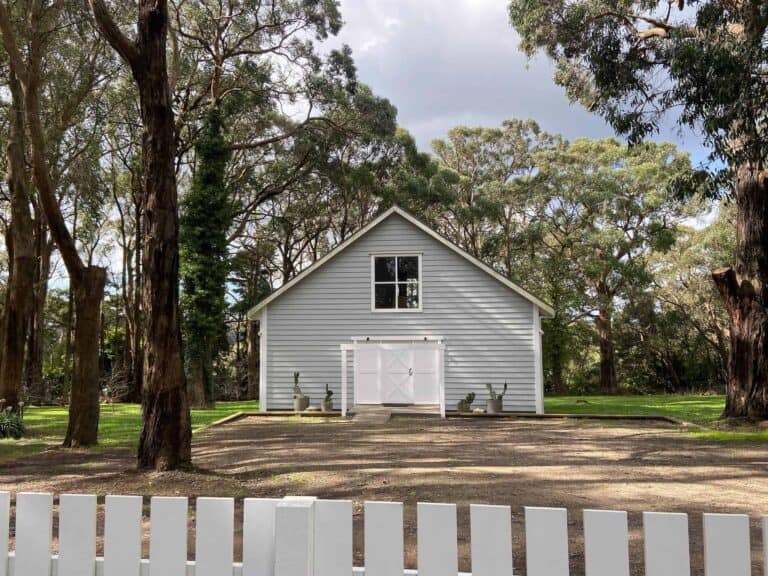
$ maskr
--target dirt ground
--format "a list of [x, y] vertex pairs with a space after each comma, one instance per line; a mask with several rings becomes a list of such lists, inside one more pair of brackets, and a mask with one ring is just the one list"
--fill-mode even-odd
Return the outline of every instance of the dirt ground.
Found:
[[[389, 500], [405, 502], [406, 567], [415, 568], [415, 502], [422, 501], [458, 503], [459, 509], [460, 569], [469, 572], [469, 502], [512, 505], [515, 567], [518, 574], [525, 573], [523, 506], [568, 507], [572, 574], [583, 574], [583, 548], [581, 540], [581, 510], [589, 508], [628, 510], [630, 523], [632, 574], [643, 574], [641, 527], [641, 511], [689, 512], [694, 575], [703, 574], [701, 512], [748, 513], [752, 517], [753, 575], [762, 574], [759, 516], [768, 513], [768, 447], [764, 444], [716, 444], [693, 439], [673, 426], [641, 422], [602, 422], [569, 420], [397, 419], [375, 427], [334, 420], [252, 417], [206, 431], [194, 440], [195, 471], [166, 473], [138, 473], [132, 470], [133, 460], [129, 452], [69, 452], [54, 450], [32, 457], [0, 463], [0, 490], [161, 495], [260, 497], [302, 495], [355, 500], [355, 565], [363, 565], [362, 504], [364, 500]], [[238, 534], [236, 560], [241, 554]], [[190, 546], [194, 542], [191, 525]]]

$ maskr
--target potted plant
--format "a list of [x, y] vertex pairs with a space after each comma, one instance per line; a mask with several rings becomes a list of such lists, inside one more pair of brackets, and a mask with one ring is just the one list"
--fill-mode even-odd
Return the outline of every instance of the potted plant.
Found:
[[503, 398], [507, 390], [508, 385], [505, 380], [502, 392], [498, 395], [494, 390], [492, 384], [488, 383], [486, 386], [488, 390], [490, 398], [486, 402], [486, 412], [489, 414], [497, 414], [503, 412]]
[[309, 406], [310, 398], [304, 395], [299, 385], [300, 372], [296, 371], [294, 375], [293, 404], [295, 412], [301, 412], [307, 409]]
[[475, 392], [469, 392], [464, 399], [458, 401], [457, 406], [459, 413], [471, 413], [471, 405], [475, 398]]
[[329, 386], [326, 382], [325, 389], [325, 396], [321, 404], [321, 412], [332, 412], [333, 408], [332, 405], [332, 401], [333, 391], [329, 389]]

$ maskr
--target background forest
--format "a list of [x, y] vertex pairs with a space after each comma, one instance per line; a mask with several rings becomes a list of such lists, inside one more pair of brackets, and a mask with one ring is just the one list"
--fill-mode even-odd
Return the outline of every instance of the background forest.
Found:
[[[722, 391], [727, 378], [728, 321], [710, 271], [734, 258], [735, 212], [730, 204], [676, 195], [676, 183], [690, 181], [694, 173], [687, 155], [670, 144], [646, 143], [630, 147], [616, 139], [570, 141], [540, 130], [535, 120], [513, 118], [496, 127], [455, 127], [426, 152], [397, 122], [397, 108], [358, 80], [350, 48], [325, 50], [323, 41], [339, 32], [342, 21], [336, 2], [283, 1], [278, 4], [243, 1], [188, 0], [169, 4], [169, 82], [175, 115], [175, 167], [180, 203], [180, 299], [184, 362], [191, 405], [208, 407], [217, 399], [252, 399], [258, 394], [258, 327], [246, 314], [257, 301], [309, 266], [392, 204], [405, 208], [469, 252], [554, 306], [557, 315], [544, 323], [544, 365], [546, 390], [557, 393]], [[2, 72], [2, 167], [7, 167], [0, 190], [0, 225], [3, 231], [2, 272], [4, 314], [14, 296], [7, 288], [10, 270], [28, 279], [28, 314], [21, 349], [20, 397], [28, 403], [68, 403], [73, 378], [78, 298], [86, 298], [70, 278], [105, 269], [104, 290], [80, 309], [100, 313], [98, 372], [104, 397], [118, 401], [138, 401], [142, 395], [143, 241], [142, 197], [143, 142], [136, 85], [116, 54], [92, 28], [89, 10], [78, 2], [64, 2], [65, 10], [44, 7], [32, 18], [14, 4], [4, 15], [16, 30], [31, 78], [37, 73], [42, 149], [17, 126], [14, 73]], [[19, 193], [32, 180], [33, 154], [43, 151], [48, 169], [51, 196]], [[68, 251], [59, 250], [62, 224], [70, 238]]]

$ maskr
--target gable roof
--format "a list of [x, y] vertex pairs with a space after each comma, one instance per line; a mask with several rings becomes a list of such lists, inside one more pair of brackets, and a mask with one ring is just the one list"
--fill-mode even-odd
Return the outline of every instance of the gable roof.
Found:
[[397, 205], [391, 207], [325, 255], [320, 259], [262, 300], [248, 312], [248, 317], [253, 318], [263, 308], [342, 252], [347, 248], [394, 214], [399, 215], [416, 227], [477, 267], [536, 306], [547, 316], [554, 316], [554, 309], [548, 304], [508, 279], [480, 260], [470, 254]]

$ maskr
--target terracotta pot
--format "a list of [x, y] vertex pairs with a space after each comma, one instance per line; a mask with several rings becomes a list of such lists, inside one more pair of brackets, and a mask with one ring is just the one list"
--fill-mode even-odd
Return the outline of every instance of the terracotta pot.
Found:
[[494, 400], [489, 398], [486, 402], [486, 412], [489, 414], [497, 414], [503, 412], [503, 398], [498, 398]]

